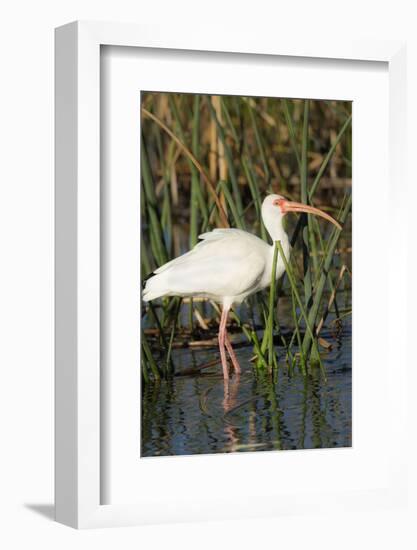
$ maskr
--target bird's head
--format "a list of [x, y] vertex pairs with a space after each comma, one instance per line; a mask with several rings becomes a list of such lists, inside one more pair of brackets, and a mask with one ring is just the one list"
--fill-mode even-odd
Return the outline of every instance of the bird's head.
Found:
[[284, 216], [289, 212], [293, 212], [313, 214], [321, 217], [334, 224], [338, 229], [342, 229], [341, 225], [327, 213], [319, 209], [312, 206], [297, 202], [291, 201], [280, 195], [272, 194], [265, 198], [262, 204], [262, 215], [264, 220], [270, 220], [274, 219], [277, 221], [281, 221]]

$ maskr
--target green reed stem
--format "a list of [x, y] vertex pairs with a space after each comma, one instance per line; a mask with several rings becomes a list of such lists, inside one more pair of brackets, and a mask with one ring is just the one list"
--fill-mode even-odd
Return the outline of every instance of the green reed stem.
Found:
[[269, 298], [268, 319], [267, 323], [268, 343], [268, 361], [269, 365], [272, 365], [274, 352], [273, 330], [274, 322], [275, 300], [276, 282], [276, 274], [278, 254], [278, 249], [276, 241], [274, 245], [273, 261], [272, 268], [270, 289], [269, 294]]
[[322, 163], [318, 172], [309, 191], [309, 197], [310, 201], [311, 201], [318, 186], [320, 182], [321, 178], [339, 143], [350, 124], [352, 120], [352, 115], [350, 115], [344, 123], [335, 140]]
[[194, 329], [193, 316], [193, 300], [190, 296], [189, 301], [189, 325], [190, 331], [192, 334]]
[[171, 356], [173, 343], [177, 325], [178, 318], [181, 308], [182, 302], [182, 298], [176, 298], [177, 301], [175, 310], [173, 323], [169, 342], [168, 347], [166, 361], [166, 367], [167, 373], [172, 373], [172, 367]]
[[[160, 341], [164, 349], [168, 349], [168, 343], [166, 339], [165, 334], [154, 306], [151, 300], [149, 303], [148, 301], [149, 310], [154, 320], [156, 326], [158, 330], [160, 338]], [[175, 368], [172, 358], [170, 360], [170, 366], [171, 370], [174, 370]]]
[[239, 145], [240, 141], [237, 133], [233, 123], [231, 117], [229, 110], [227, 107], [224, 97], [221, 97], [220, 100], [221, 107], [227, 123], [229, 129], [236, 144], [237, 145]]
[[146, 385], [149, 381], [149, 376], [146, 362], [144, 359], [144, 357], [142, 357], [141, 360], [141, 369], [143, 377], [145, 383]]
[[294, 334], [296, 335], [299, 349], [300, 351], [300, 361], [302, 373], [305, 377], [306, 373], [306, 363], [304, 354], [302, 350], [302, 344], [299, 326], [300, 321], [297, 317], [296, 308], [296, 301], [294, 293], [291, 288], [292, 298], [292, 313], [294, 324], [295, 329], [294, 330]]
[[257, 367], [268, 368], [268, 364], [261, 349], [261, 348], [257, 334], [255, 330], [252, 330], [250, 334], [251, 334], [251, 340], [254, 346], [255, 352], [257, 356]]
[[219, 137], [222, 143], [224, 148], [224, 152], [228, 168], [229, 175], [233, 192], [234, 200], [235, 198], [237, 212], [241, 217], [243, 210], [242, 200], [237, 178], [233, 158], [232, 152], [229, 144], [226, 139], [225, 132], [223, 127], [220, 123], [218, 119], [209, 97], [207, 99], [207, 104], [209, 108], [210, 114], [214, 121], [215, 121], [218, 132]]
[[163, 204], [161, 218], [161, 224], [165, 238], [165, 246], [168, 254], [168, 258], [172, 257], [171, 256], [170, 252], [172, 245], [172, 232], [173, 228], [172, 223], [172, 219], [171, 200], [169, 188], [167, 181], [165, 180], [163, 191]]
[[141, 139], [141, 146], [140, 150], [141, 160], [141, 170], [142, 178], [145, 194], [146, 201], [155, 207], [156, 205], [156, 201], [155, 188], [149, 162], [144, 136], [142, 134]]
[[148, 253], [147, 248], [144, 242], [143, 236], [141, 234], [141, 263], [142, 271], [141, 275], [143, 280], [147, 278], [149, 274], [153, 271], [151, 267], [151, 265]]
[[[190, 208], [190, 248], [194, 247], [198, 239], [198, 215], [199, 211], [198, 190], [200, 186], [200, 177], [198, 171], [194, 165], [194, 164], [189, 161], [191, 165], [191, 185]], [[200, 95], [194, 95], [192, 131], [192, 151], [197, 160], [199, 156], [199, 139], [200, 117]]]
[[141, 337], [142, 349], [153, 376], [156, 380], [160, 380], [161, 376], [157, 365], [154, 359], [149, 345], [146, 338], [145, 334], [142, 329], [141, 333]]
[[323, 374], [325, 377], [325, 372], [323, 366], [317, 346], [316, 340], [314, 336], [312, 327], [309, 321], [308, 315], [298, 292], [296, 281], [293, 271], [286, 258], [280, 241], [277, 241], [277, 245], [285, 266], [286, 271], [293, 291], [295, 296], [298, 303], [299, 308], [304, 318], [306, 324], [307, 332], [310, 334], [311, 340], [315, 354], [314, 359], [318, 361]]
[[[308, 320], [309, 325], [314, 327], [319, 309], [328, 273], [330, 269], [334, 254], [341, 231], [338, 228], [334, 227], [325, 256], [322, 263], [319, 280], [316, 289], [313, 303], [309, 311]], [[350, 195], [340, 216], [339, 220], [342, 225], [344, 224], [350, 211], [352, 202], [352, 196]], [[307, 354], [314, 339], [312, 331], [305, 334], [303, 342], [303, 352]]]
[[[178, 109], [173, 96], [169, 94], [168, 99], [171, 111], [175, 119], [177, 133], [181, 141], [185, 145], [186, 143], [186, 137], [182, 125]], [[194, 103], [193, 127], [192, 136], [192, 149], [196, 149], [197, 153], [199, 149], [200, 101], [200, 96], [198, 96], [198, 115], [196, 112], [196, 103]], [[199, 206], [200, 212], [205, 222], [208, 223], [208, 210], [206, 201], [203, 195], [202, 187], [200, 184], [200, 180], [198, 177], [198, 185], [194, 185], [194, 192]], [[194, 171], [198, 172], [194, 162], [187, 155], [186, 158], [193, 178]], [[194, 158], [199, 158], [194, 153]]]
[[254, 132], [257, 145], [261, 158], [265, 176], [266, 185], [269, 185], [270, 179], [270, 172], [267, 160], [264, 144], [260, 134], [255, 115], [254, 111], [248, 101], [247, 106], [251, 122]]
[[268, 364], [264, 356], [264, 352], [262, 351], [260, 343], [255, 330], [249, 328], [243, 324], [238, 315], [234, 310], [231, 310], [229, 314], [230, 317], [235, 320], [239, 327], [243, 332], [246, 338], [249, 343], [253, 344], [255, 352], [257, 356], [257, 365], [267, 368]]
[[284, 115], [289, 133], [289, 135], [292, 147], [296, 156], [297, 162], [300, 169], [301, 169], [301, 159], [299, 154], [294, 126], [287, 99], [283, 99], [283, 109]]
[[[308, 197], [311, 204], [313, 204], [313, 198], [316, 191], [323, 175], [335, 151], [337, 146], [350, 124], [352, 120], [352, 115], [350, 115], [345, 122], [338, 134], [335, 141], [329, 150], [314, 180], [308, 193]], [[302, 218], [300, 217], [297, 223], [292, 236], [290, 240], [291, 246], [294, 246], [301, 228], [302, 222]]]
[[149, 226], [151, 245], [152, 251], [157, 264], [159, 266], [166, 262], [168, 258], [168, 256], [163, 236], [163, 232], [161, 224], [161, 217], [158, 213], [154, 185], [144, 142], [142, 138], [141, 149], [141, 168], [144, 193], [144, 198], [146, 202], [146, 208], [149, 221]]
[[266, 230], [262, 220], [261, 210], [262, 202], [259, 190], [259, 185], [249, 157], [247, 159], [246, 155], [242, 155], [242, 164], [243, 168], [248, 184], [255, 207], [258, 221], [260, 219], [260, 228], [261, 238], [266, 242], [268, 242], [268, 238]]
[[[307, 308], [312, 295], [312, 286], [310, 266], [309, 243], [311, 244], [312, 240], [311, 238], [312, 232], [311, 220], [307, 216], [306, 214], [302, 214], [301, 218], [303, 243], [303, 264], [304, 286], [304, 301]], [[308, 137], [309, 115], [309, 100], [305, 100], [304, 105], [304, 112], [302, 138], [300, 175], [301, 189], [301, 202], [308, 205], [307, 175], [308, 175], [307, 157], [308, 153]]]
[[236, 227], [243, 230], [245, 229], [243, 218], [243, 216], [239, 214], [235, 203], [226, 182], [220, 182], [220, 188], [224, 194], [233, 217]]
[[[326, 252], [326, 248], [321, 234], [320, 227], [318, 220], [313, 215], [313, 223], [316, 235], [320, 244], [321, 253], [322, 253], [324, 258]], [[329, 271], [327, 279], [331, 294], [335, 290], [332, 273]], [[318, 264], [318, 255], [317, 257], [317, 266], [315, 269], [315, 279], [313, 287], [316, 288], [320, 272], [320, 267]], [[336, 295], [333, 304], [336, 312], [336, 316], [338, 316], [338, 308]]]

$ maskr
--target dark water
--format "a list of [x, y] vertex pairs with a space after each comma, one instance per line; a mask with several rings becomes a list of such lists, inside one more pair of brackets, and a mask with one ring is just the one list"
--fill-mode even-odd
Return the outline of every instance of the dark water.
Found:
[[[242, 372], [240, 376], [232, 375], [227, 388], [224, 383], [220, 364], [209, 368], [196, 375], [176, 376], [172, 380], [146, 386], [142, 398], [142, 441], [141, 456], [183, 455], [234, 452], [345, 447], [351, 446], [351, 327], [349, 319], [343, 323], [342, 332], [336, 336], [323, 330], [322, 336], [332, 344], [332, 351], [322, 353], [327, 378], [326, 382], [317, 367], [304, 377], [296, 369], [291, 375], [286, 367], [279, 368], [275, 380], [267, 375], [255, 375], [251, 361], [253, 348], [244, 346], [236, 349]], [[218, 354], [217, 350], [198, 350], [182, 349], [176, 351], [174, 358], [179, 371], [193, 364], [204, 364], [214, 359]], [[279, 356], [283, 362], [284, 350], [278, 347]], [[234, 342], [243, 342], [239, 335], [235, 335]]]

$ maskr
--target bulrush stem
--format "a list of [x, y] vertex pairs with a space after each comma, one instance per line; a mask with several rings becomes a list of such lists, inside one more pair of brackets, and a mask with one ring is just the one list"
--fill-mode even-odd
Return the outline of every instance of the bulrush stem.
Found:
[[322, 372], [326, 380], [326, 376], [317, 346], [316, 340], [314, 336], [312, 327], [309, 321], [307, 313], [299, 294], [296, 283], [295, 277], [291, 267], [286, 258], [280, 241], [277, 241], [277, 245], [280, 253], [283, 260], [290, 284], [298, 305], [306, 324], [307, 333], [310, 335], [314, 353], [315, 354], [314, 359], [318, 361]]
[[[306, 307], [309, 305], [312, 294], [312, 286], [310, 264], [309, 245], [312, 245], [312, 222], [309, 216], [303, 213], [301, 217], [302, 231], [303, 269], [304, 281], [304, 299]], [[308, 195], [307, 182], [308, 168], [307, 164], [308, 146], [309, 103], [309, 100], [305, 100], [304, 105], [303, 131], [302, 136], [301, 164], [300, 169], [301, 193], [301, 202], [304, 204], [308, 204]]]
[[267, 328], [268, 336], [268, 362], [271, 367], [273, 363], [274, 348], [273, 333], [275, 302], [276, 278], [276, 273], [278, 254], [278, 249], [277, 242], [274, 242], [274, 250], [273, 259], [269, 297], [268, 320]]
[[[341, 231], [335, 227], [329, 240], [329, 244], [324, 258], [320, 272], [321, 273], [316, 287], [314, 300], [309, 312], [308, 319], [310, 325], [314, 327], [316, 320], [327, 278], [333, 259], [333, 257]], [[303, 351], [306, 355], [315, 339], [312, 333], [306, 332], [303, 341]], [[350, 195], [339, 218], [342, 224], [345, 222], [350, 211], [352, 200], [352, 196]]]

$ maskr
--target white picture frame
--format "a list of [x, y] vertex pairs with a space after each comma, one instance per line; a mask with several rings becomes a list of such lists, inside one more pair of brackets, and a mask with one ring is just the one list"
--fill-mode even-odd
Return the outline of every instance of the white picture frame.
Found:
[[[405, 46], [402, 42], [376, 41], [328, 43], [308, 40], [291, 43], [275, 37], [256, 35], [251, 41], [244, 33], [214, 35], [200, 31], [196, 35], [177, 36], [174, 29], [165, 28], [160, 33], [154, 28], [123, 24], [75, 22], [56, 29], [56, 520], [74, 527], [96, 527], [134, 524], [161, 520], [154, 514], [146, 514], [133, 504], [101, 504], [101, 465], [100, 338], [100, 50], [102, 45], [280, 56], [386, 62], [389, 70], [390, 181], [400, 193], [405, 187], [404, 165], [405, 137]], [[384, 491], [371, 490], [355, 495], [340, 494], [337, 504], [343, 508], [357, 506], [360, 499], [362, 506], [373, 506], [377, 501], [386, 505], [399, 505], [405, 498], [405, 458], [402, 443], [403, 434], [399, 433], [395, 454], [390, 456], [390, 474]], [[293, 511], [303, 513], [313, 506], [316, 510], [335, 505], [335, 497], [324, 492], [320, 495], [289, 495], [285, 502], [270, 507], [272, 513]], [[400, 389], [405, 387], [406, 373], [405, 351], [399, 350], [396, 383]], [[163, 517], [168, 521], [183, 519], [175, 510], [175, 502], [167, 502]], [[389, 300], [390, 313], [398, 318], [406, 317], [401, 301]], [[397, 392], [395, 403], [399, 420], [405, 417], [405, 405]], [[393, 208], [392, 215], [395, 220], [396, 234], [404, 227], [401, 212]], [[213, 504], [212, 518], [221, 513], [221, 502]], [[400, 257], [399, 270], [403, 269]]]

